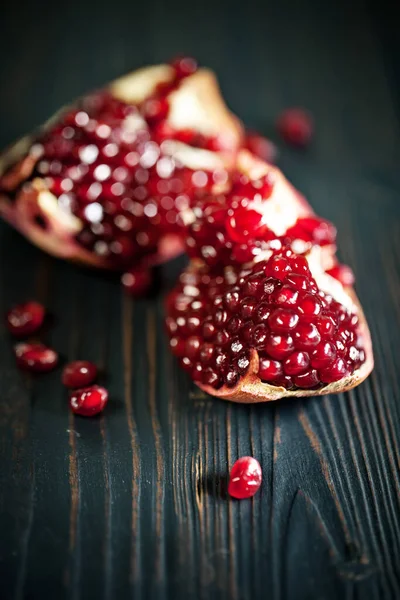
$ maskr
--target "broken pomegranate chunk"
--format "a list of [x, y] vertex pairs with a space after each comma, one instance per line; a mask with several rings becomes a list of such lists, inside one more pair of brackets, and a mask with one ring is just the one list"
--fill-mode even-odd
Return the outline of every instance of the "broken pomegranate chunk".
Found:
[[108, 400], [108, 391], [103, 387], [96, 385], [76, 390], [70, 393], [69, 402], [70, 408], [74, 413], [82, 416], [91, 417], [103, 411]]
[[16, 305], [7, 313], [6, 318], [7, 327], [12, 334], [19, 337], [28, 336], [39, 330], [43, 323], [45, 316], [45, 310], [43, 306], [37, 302], [33, 301], [30, 301], [23, 304]]
[[69, 362], [64, 368], [62, 374], [62, 384], [68, 388], [81, 388], [90, 385], [97, 378], [97, 369], [96, 365], [88, 361], [80, 360]]
[[191, 267], [181, 275], [178, 285], [167, 300], [167, 325], [171, 349], [198, 385], [215, 395], [228, 396], [232, 399], [241, 398], [242, 388], [250, 379], [255, 399], [269, 400], [270, 388], [282, 388], [281, 395], [288, 391], [305, 390], [321, 391], [329, 384], [343, 380], [355, 374], [355, 379], [366, 360], [366, 348], [369, 338], [363, 336], [363, 328], [357, 307], [348, 296], [341, 295], [344, 304], [319, 288], [309, 268], [306, 258], [295, 254], [286, 246], [268, 258], [244, 269], [231, 267], [214, 273], [205, 267]]
[[19, 343], [14, 347], [17, 365], [20, 369], [32, 372], [42, 373], [51, 371], [58, 365], [58, 354], [53, 350], [40, 343]]
[[262, 472], [261, 467], [258, 461], [252, 457], [246, 456], [238, 459], [234, 464], [231, 470], [228, 487], [228, 493], [233, 497], [239, 499], [246, 499], [254, 496], [261, 486], [262, 480]]

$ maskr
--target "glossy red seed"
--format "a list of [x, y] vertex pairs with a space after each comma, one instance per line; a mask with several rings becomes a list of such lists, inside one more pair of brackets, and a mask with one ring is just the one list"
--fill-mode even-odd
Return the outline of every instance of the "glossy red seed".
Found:
[[319, 370], [319, 377], [322, 382], [327, 383], [331, 383], [339, 380], [348, 375], [349, 375], [349, 371], [344, 360], [339, 357], [331, 364], [327, 367], [323, 369]]
[[144, 295], [148, 293], [152, 285], [152, 274], [150, 270], [134, 269], [130, 271], [123, 274], [121, 280], [124, 290], [131, 295], [136, 296], [140, 296]]
[[311, 140], [314, 127], [311, 115], [303, 109], [299, 108], [293, 108], [283, 111], [278, 119], [277, 126], [279, 133], [288, 144], [301, 147], [302, 146], [306, 146]]
[[42, 305], [34, 301], [30, 301], [26, 303], [14, 306], [6, 315], [6, 323], [9, 330], [12, 334], [19, 337], [31, 335], [32, 334], [39, 330], [43, 323], [45, 316], [45, 310]]
[[310, 315], [315, 316], [320, 314], [322, 310], [322, 303], [320, 299], [316, 296], [311, 294], [307, 294], [303, 296], [298, 305], [300, 312], [306, 315]]
[[264, 267], [265, 276], [266, 275], [270, 277], [274, 277], [282, 281], [291, 270], [290, 264], [289, 264], [288, 260], [284, 258], [279, 256], [275, 256], [270, 259]]
[[326, 314], [321, 316], [318, 320], [317, 325], [318, 330], [320, 334], [323, 339], [331, 339], [335, 332], [337, 328], [337, 324], [335, 319], [333, 315]]
[[270, 140], [263, 136], [255, 132], [247, 132], [245, 140], [245, 147], [251, 152], [263, 160], [270, 163], [275, 163], [278, 153], [276, 146]]
[[88, 361], [78, 360], [69, 363], [64, 367], [61, 378], [63, 385], [69, 388], [80, 388], [85, 387], [93, 383], [97, 376], [97, 369], [96, 365]]
[[36, 343], [19, 343], [14, 347], [17, 365], [20, 369], [32, 372], [36, 372], [38, 373], [51, 371], [58, 365], [58, 353], [42, 344]]
[[256, 238], [262, 236], [266, 228], [262, 221], [262, 215], [254, 210], [250, 210], [242, 207], [234, 211], [232, 215], [227, 217], [225, 226], [228, 236], [231, 241], [241, 243], [246, 242], [249, 237], [254, 237]]
[[293, 330], [297, 325], [299, 321], [299, 317], [297, 313], [286, 309], [282, 309], [278, 308], [272, 312], [268, 319], [268, 325], [273, 332], [280, 333], [280, 332], [287, 333]]
[[283, 366], [285, 374], [290, 376], [299, 375], [305, 372], [309, 368], [310, 361], [308, 353], [300, 351], [295, 351], [286, 359]]
[[228, 493], [233, 497], [239, 499], [249, 498], [255, 495], [262, 483], [262, 474], [261, 467], [258, 461], [252, 457], [246, 456], [237, 460], [234, 464], [231, 470], [228, 487]]
[[106, 405], [108, 400], [108, 391], [103, 387], [96, 385], [79, 389], [78, 389], [70, 393], [69, 402], [70, 407], [73, 412], [81, 416], [90, 417], [102, 412]]
[[265, 345], [265, 350], [268, 354], [268, 355], [274, 359], [280, 360], [287, 357], [294, 349], [294, 345], [293, 338], [289, 335], [270, 335]]
[[343, 286], [352, 286], [355, 281], [355, 277], [353, 272], [349, 266], [343, 264], [339, 264], [326, 271], [326, 273], [333, 277], [342, 283]]
[[298, 290], [290, 286], [284, 285], [281, 289], [277, 290], [274, 294], [274, 299], [277, 304], [283, 307], [286, 307], [290, 309], [297, 305], [299, 294]]
[[293, 384], [299, 388], [306, 389], [311, 389], [319, 385], [319, 379], [317, 371], [312, 369], [300, 375], [293, 377]]
[[196, 336], [191, 336], [186, 340], [185, 347], [185, 356], [192, 360], [197, 357], [201, 344], [202, 341], [200, 337]]
[[313, 368], [318, 369], [326, 367], [336, 358], [336, 348], [334, 344], [328, 341], [322, 341], [315, 349], [311, 354], [311, 364]]
[[298, 325], [293, 335], [294, 339], [294, 343], [297, 349], [302, 350], [307, 350], [314, 347], [318, 345], [321, 340], [321, 337], [317, 328], [313, 323], [307, 322], [303, 322]]
[[220, 379], [218, 374], [214, 369], [210, 368], [207, 368], [203, 370], [202, 377], [202, 383], [205, 385], [209, 385], [215, 388], [219, 387], [220, 383]]
[[230, 369], [232, 370], [228, 370], [225, 376], [225, 384], [229, 387], [234, 387], [237, 383], [239, 379], [239, 374], [236, 370]]
[[283, 373], [282, 365], [279, 361], [275, 361], [267, 358], [260, 357], [258, 374], [260, 378], [264, 381], [271, 382], [279, 378]]

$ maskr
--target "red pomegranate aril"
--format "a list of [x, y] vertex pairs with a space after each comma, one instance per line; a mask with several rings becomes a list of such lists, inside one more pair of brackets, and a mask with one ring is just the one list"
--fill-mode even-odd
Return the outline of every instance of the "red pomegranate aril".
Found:
[[188, 57], [182, 57], [174, 60], [171, 65], [175, 70], [176, 74], [179, 78], [186, 77], [195, 73], [198, 67], [197, 62], [194, 58]]
[[213, 338], [215, 335], [217, 331], [217, 329], [212, 321], [212, 317], [209, 317], [209, 320], [205, 320], [203, 325], [202, 332], [204, 339], [208, 340]]
[[289, 335], [270, 335], [264, 347], [266, 352], [273, 358], [279, 360], [287, 357], [294, 349], [294, 345], [293, 338]]
[[70, 393], [69, 404], [72, 412], [81, 416], [90, 417], [102, 412], [106, 405], [108, 400], [108, 391], [103, 387], [96, 385], [85, 387], [85, 388], [75, 390]]
[[299, 108], [293, 108], [283, 111], [278, 119], [277, 126], [279, 133], [288, 144], [301, 147], [302, 146], [306, 146], [311, 140], [314, 127], [311, 115], [303, 109]]
[[299, 316], [295, 312], [288, 310], [279, 308], [272, 312], [268, 319], [268, 325], [271, 331], [278, 333], [287, 333], [293, 330], [298, 324], [299, 320]]
[[319, 370], [319, 376], [320, 380], [324, 383], [331, 383], [339, 380], [349, 375], [349, 371], [344, 360], [339, 357], [331, 364], [327, 367], [323, 369]]
[[311, 354], [311, 366], [316, 369], [327, 367], [336, 357], [336, 348], [334, 344], [328, 341], [322, 341], [315, 349]]
[[183, 357], [185, 354], [185, 349], [186, 347], [185, 340], [181, 338], [176, 337], [172, 337], [169, 342], [170, 348], [173, 354], [178, 357]]
[[185, 356], [191, 359], [191, 360], [197, 357], [201, 343], [201, 338], [196, 336], [191, 336], [186, 340], [185, 349]]
[[48, 372], [54, 369], [58, 363], [58, 354], [53, 350], [40, 343], [20, 343], [15, 346], [15, 351], [17, 366], [23, 370], [39, 373]]
[[291, 273], [290, 275], [286, 276], [284, 280], [284, 284], [292, 286], [296, 288], [296, 289], [300, 291], [304, 291], [308, 290], [309, 286], [309, 282], [308, 278], [304, 275], [303, 275], [296, 273]]
[[240, 304], [240, 315], [241, 315], [243, 319], [250, 319], [252, 316], [254, 312], [257, 307], [257, 301], [250, 297], [242, 300]]
[[195, 381], [201, 381], [202, 379], [203, 371], [203, 367], [201, 363], [196, 363], [193, 368], [191, 374], [192, 379]]
[[240, 375], [243, 375], [248, 369], [250, 365], [250, 361], [249, 357], [247, 353], [244, 353], [239, 356], [238, 357], [234, 362]]
[[152, 273], [150, 270], [140, 269], [133, 269], [123, 274], [121, 280], [124, 290], [129, 294], [133, 296], [141, 296], [145, 295], [149, 292], [153, 282]]
[[308, 369], [310, 362], [309, 355], [305, 352], [299, 351], [295, 351], [286, 359], [283, 366], [285, 374], [290, 376], [299, 375], [303, 373]]
[[278, 361], [260, 357], [258, 374], [261, 380], [271, 382], [279, 378], [283, 373], [282, 364]]
[[206, 364], [210, 363], [213, 357], [214, 353], [214, 347], [212, 344], [206, 343], [201, 346], [199, 353], [199, 359], [202, 364]]
[[274, 294], [274, 299], [277, 304], [283, 307], [292, 308], [297, 304], [299, 293], [296, 289], [290, 286], [284, 285], [281, 289], [277, 290]]
[[238, 291], [234, 290], [235, 291], [230, 291], [225, 293], [223, 299], [225, 307], [229, 310], [232, 311], [236, 310], [239, 305], [240, 298], [239, 293]]
[[43, 323], [45, 316], [45, 310], [43, 306], [37, 302], [34, 301], [30, 301], [25, 303], [14, 306], [6, 315], [6, 321], [8, 329], [13, 335], [18, 337], [27, 336], [32, 334], [39, 330]]
[[317, 323], [318, 330], [320, 334], [323, 339], [331, 339], [337, 329], [337, 323], [332, 315], [325, 314], [320, 317]]
[[265, 346], [267, 340], [269, 336], [270, 332], [269, 328], [264, 324], [256, 325], [252, 331], [252, 343], [254, 348], [262, 350]]
[[300, 375], [294, 376], [293, 381], [294, 385], [302, 389], [311, 389], [316, 387], [320, 385], [318, 374], [316, 370], [312, 369]]
[[320, 333], [317, 328], [313, 323], [307, 322], [300, 322], [293, 334], [294, 336], [294, 342], [297, 349], [302, 350], [307, 350], [316, 346], [320, 343], [321, 339]]
[[97, 376], [97, 366], [89, 361], [79, 360], [77, 361], [72, 361], [65, 366], [62, 373], [62, 384], [68, 388], [80, 388], [88, 386], [93, 383]]
[[231, 470], [228, 487], [228, 492], [230, 496], [239, 499], [243, 499], [253, 497], [260, 488], [262, 481], [262, 474], [261, 467], [258, 461], [252, 457], [246, 456], [237, 460], [234, 464]]
[[233, 335], [237, 334], [241, 328], [242, 328], [244, 323], [242, 319], [240, 317], [234, 316], [228, 322], [226, 326], [227, 331]]
[[342, 264], [338, 264], [325, 272], [339, 281], [344, 286], [351, 286], [354, 284], [355, 280], [354, 274], [352, 270], [349, 266]]
[[232, 216], [228, 216], [226, 220], [226, 229], [229, 239], [235, 242], [242, 243], [246, 242], [250, 236], [256, 238], [262, 236], [266, 228], [262, 221], [262, 215], [256, 211], [243, 208], [239, 208], [233, 212]]
[[320, 314], [322, 309], [322, 304], [320, 299], [314, 295], [307, 294], [303, 296], [303, 297], [299, 303], [299, 309], [302, 314], [315, 316]]
[[225, 382], [228, 387], [234, 387], [237, 383], [239, 379], [239, 373], [235, 370], [230, 370], [226, 373], [225, 378]]
[[270, 163], [275, 163], [277, 156], [278, 152], [275, 144], [265, 137], [255, 132], [248, 132], [245, 139], [245, 147], [251, 152], [263, 160]]
[[211, 368], [207, 368], [203, 370], [202, 377], [202, 382], [204, 385], [208, 385], [215, 388], [218, 388], [220, 384], [220, 380], [219, 376], [217, 372]]
[[275, 256], [270, 259], [266, 264], [264, 268], [265, 275], [276, 278], [282, 281], [286, 277], [289, 272], [290, 274], [291, 268], [289, 262], [284, 257]]
[[294, 256], [291, 260], [291, 264], [292, 268], [296, 273], [310, 277], [310, 271], [307, 260], [304, 256]]

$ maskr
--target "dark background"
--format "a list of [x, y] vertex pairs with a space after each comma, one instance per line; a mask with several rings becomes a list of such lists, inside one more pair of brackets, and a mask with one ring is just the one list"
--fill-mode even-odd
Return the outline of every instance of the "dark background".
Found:
[[[111, 400], [103, 416], [89, 421], [70, 416], [58, 371], [40, 379], [25, 378], [15, 368], [9, 337], [0, 324], [0, 598], [7, 599], [136, 600], [236, 599], [400, 599], [400, 388], [399, 384], [400, 256], [400, 66], [399, 10], [390, 2], [296, 0], [256, 2], [131, 2], [120, 0], [106, 3], [71, 0], [65, 3], [9, 2], [0, 14], [0, 140], [2, 147], [41, 122], [62, 104], [89, 89], [141, 65], [166, 60], [178, 53], [191, 54], [217, 71], [228, 104], [249, 124], [270, 135], [275, 117], [284, 106], [302, 105], [313, 112], [317, 130], [313, 145], [303, 154], [281, 146], [280, 165], [320, 213], [338, 224], [341, 258], [355, 267], [358, 291], [370, 322], [376, 354], [376, 370], [362, 386], [345, 395], [251, 407], [230, 405], [201, 394], [169, 356], [162, 328], [162, 294], [150, 301], [133, 302], [123, 297], [117, 280], [49, 258], [0, 223], [0, 311], [14, 303], [35, 296], [55, 314], [55, 325], [44, 338], [67, 358], [92, 358], [106, 369]], [[263, 487], [253, 501], [235, 502], [224, 497], [224, 478], [235, 459], [244, 453], [256, 456], [263, 466]], [[161, 269], [163, 282], [172, 281], [183, 264], [182, 259]]]

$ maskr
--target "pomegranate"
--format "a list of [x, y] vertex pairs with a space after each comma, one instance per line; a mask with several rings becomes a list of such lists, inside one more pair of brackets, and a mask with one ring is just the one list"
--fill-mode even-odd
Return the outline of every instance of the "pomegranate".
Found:
[[19, 343], [14, 347], [17, 365], [20, 369], [32, 372], [39, 373], [49, 372], [57, 366], [58, 362], [58, 354], [53, 350], [40, 343]]
[[319, 395], [351, 388], [361, 382], [371, 371], [373, 363], [369, 333], [362, 311], [353, 292], [322, 271], [318, 247], [303, 255], [296, 254], [288, 247], [283, 246], [278, 250], [271, 250], [265, 254], [264, 259], [245, 267], [233, 266], [215, 272], [200, 264], [192, 264], [181, 276], [177, 286], [167, 299], [167, 316], [166, 323], [171, 350], [178, 358], [183, 368], [188, 371], [198, 386], [210, 394], [235, 401], [250, 402], [274, 400], [284, 396]]
[[291, 145], [300, 147], [308, 145], [312, 138], [314, 129], [313, 120], [310, 113], [300, 108], [292, 108], [284, 111], [278, 118], [277, 127], [280, 134], [287, 143]]
[[68, 388], [81, 388], [89, 385], [94, 382], [97, 376], [97, 367], [92, 362], [81, 360], [69, 362], [64, 368], [62, 374], [62, 384]]
[[234, 464], [231, 470], [228, 487], [228, 493], [233, 497], [239, 499], [249, 498], [255, 495], [262, 483], [262, 474], [261, 467], [258, 461], [252, 457], [245, 456], [238, 459]]
[[103, 387], [96, 385], [92, 385], [92, 386], [76, 390], [70, 393], [69, 402], [70, 408], [74, 413], [82, 416], [91, 417], [103, 411], [108, 401], [108, 391]]
[[354, 284], [355, 280], [354, 274], [352, 270], [349, 266], [342, 264], [335, 264], [334, 266], [326, 271], [327, 273], [339, 281], [342, 285], [347, 286], [351, 286]]
[[162, 65], [140, 70], [116, 81], [106, 88], [85, 97], [50, 120], [37, 135], [24, 138], [0, 158], [0, 214], [32, 241], [52, 254], [100, 267], [125, 270], [135, 267], [140, 263], [152, 264], [166, 260], [183, 250], [184, 214], [199, 196], [210, 190], [218, 178], [225, 177], [242, 139], [242, 126], [229, 112], [222, 101], [214, 75], [206, 69], [198, 69], [194, 59], [182, 58], [169, 65]]
[[39, 330], [43, 323], [45, 316], [45, 308], [39, 303], [34, 301], [30, 301], [25, 303], [14, 306], [6, 315], [6, 323], [9, 330], [12, 334], [19, 337], [28, 336]]

